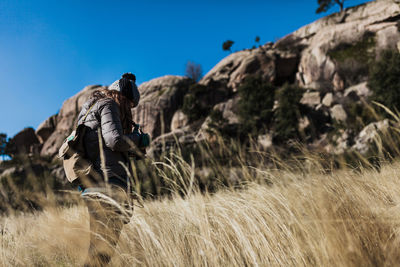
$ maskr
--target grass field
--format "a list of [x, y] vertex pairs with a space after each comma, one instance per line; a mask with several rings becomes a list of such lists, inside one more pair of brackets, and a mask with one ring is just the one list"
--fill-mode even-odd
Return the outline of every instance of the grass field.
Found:
[[[175, 195], [158, 200], [145, 201], [144, 208], [136, 208], [133, 218], [123, 231], [111, 265], [116, 266], [339, 266], [391, 266], [400, 264], [400, 161], [383, 166], [380, 171], [372, 170], [359, 171], [339, 170], [329, 174], [323, 174], [315, 167], [308, 172], [268, 171], [258, 170], [259, 176], [269, 180], [268, 184], [260, 183], [250, 183], [239, 190], [225, 189], [213, 194], [202, 194], [192, 190], [184, 196]], [[83, 263], [89, 242], [89, 227], [87, 210], [83, 204], [67, 208], [54, 207], [32, 214], [5, 217], [1, 218], [1, 235], [0, 264], [4, 266], [78, 266]]]

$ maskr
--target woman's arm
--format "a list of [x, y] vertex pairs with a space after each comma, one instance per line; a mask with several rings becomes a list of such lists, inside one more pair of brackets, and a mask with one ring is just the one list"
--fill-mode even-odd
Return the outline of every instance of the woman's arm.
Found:
[[134, 146], [139, 144], [140, 137], [136, 134], [123, 134], [123, 130], [118, 106], [114, 101], [110, 99], [106, 99], [105, 101], [102, 101], [99, 111], [101, 122], [101, 129], [103, 138], [107, 147], [114, 151], [118, 151], [123, 152], [132, 151], [136, 149]]

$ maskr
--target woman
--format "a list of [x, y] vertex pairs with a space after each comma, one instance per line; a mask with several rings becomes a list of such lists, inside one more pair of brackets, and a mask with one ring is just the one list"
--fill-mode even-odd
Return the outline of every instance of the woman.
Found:
[[132, 212], [127, 207], [129, 203], [128, 188], [129, 176], [127, 172], [129, 168], [127, 153], [135, 151], [140, 144], [140, 134], [133, 131], [131, 109], [138, 105], [140, 97], [135, 81], [135, 76], [130, 73], [124, 73], [121, 78], [106, 89], [96, 90], [84, 105], [78, 117], [78, 124], [83, 124], [88, 127], [83, 140], [87, 158], [92, 162], [97, 175], [92, 176], [80, 181], [79, 187], [87, 205], [90, 217], [90, 246], [85, 266], [103, 266], [108, 264], [118, 241], [120, 233], [124, 224], [129, 222]]

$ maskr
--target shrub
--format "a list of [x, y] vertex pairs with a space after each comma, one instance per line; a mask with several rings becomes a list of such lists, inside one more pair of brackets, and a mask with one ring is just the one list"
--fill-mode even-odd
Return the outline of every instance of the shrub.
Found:
[[366, 125], [374, 121], [375, 121], [374, 110], [373, 112], [372, 108], [365, 103], [351, 103], [347, 108], [348, 118], [345, 124], [346, 124], [346, 128], [352, 130], [357, 133], [361, 131]]
[[255, 136], [259, 134], [267, 128], [272, 120], [275, 90], [277, 89], [272, 84], [264, 82], [260, 76], [250, 76], [245, 79], [243, 83], [238, 89], [238, 91], [240, 98], [238, 105], [238, 113], [241, 124], [241, 131]]
[[359, 42], [352, 44], [341, 44], [334, 49], [329, 51], [328, 54], [336, 63], [339, 76], [343, 78], [345, 82], [345, 86], [350, 86], [358, 83], [364, 80], [368, 77], [369, 71], [369, 67], [375, 59], [375, 53], [374, 49], [375, 45], [375, 36], [373, 33], [367, 32]]
[[223, 84], [216, 82], [211, 82], [206, 86], [199, 84], [194, 84], [190, 86], [185, 96], [184, 95], [182, 110], [188, 117], [190, 122], [193, 122], [207, 117], [209, 113], [215, 105], [221, 102], [226, 100], [230, 95], [230, 90], [227, 89], [225, 84]]
[[223, 127], [223, 126], [227, 124], [227, 120], [223, 117], [223, 112], [217, 109], [213, 109], [210, 113], [209, 115], [210, 117], [210, 121], [208, 125], [209, 128], [211, 132], [214, 130], [220, 133]]
[[[392, 50], [387, 50], [382, 53], [380, 58], [371, 68], [370, 77], [368, 82], [368, 86], [372, 91], [372, 95], [370, 99], [374, 101], [378, 102], [384, 105], [391, 110], [399, 110], [400, 102], [400, 56], [399, 52]], [[384, 114], [387, 116], [388, 114]]]
[[8, 143], [8, 141], [7, 134], [3, 133], [0, 133], [0, 155], [3, 159], [4, 161], [4, 159], [7, 154], [6, 150]]
[[223, 117], [223, 112], [217, 109], [214, 109], [209, 113], [210, 121], [208, 124], [208, 129], [207, 131], [211, 134], [217, 133], [220, 136], [226, 140], [232, 139], [233, 138], [237, 138], [241, 139], [242, 138], [246, 136], [240, 136], [241, 132], [240, 132], [237, 124], [229, 124], [227, 119]]
[[191, 79], [195, 82], [198, 82], [202, 77], [202, 68], [200, 64], [197, 64], [193, 62], [189, 61], [188, 61], [186, 65], [186, 76]]
[[291, 139], [296, 139], [300, 138], [300, 134], [298, 128], [299, 120], [304, 113], [305, 107], [299, 102], [302, 96], [304, 91], [303, 89], [293, 85], [286, 84], [282, 88], [278, 90], [277, 95], [278, 106], [276, 110], [275, 109], [274, 120], [275, 134], [274, 141], [278, 142], [282, 142]]
[[207, 101], [202, 101], [205, 95], [207, 95], [208, 91], [206, 86], [198, 84], [194, 84], [189, 88], [188, 92], [184, 97], [183, 105], [182, 110], [188, 117], [189, 121], [194, 121], [206, 116], [212, 107]]

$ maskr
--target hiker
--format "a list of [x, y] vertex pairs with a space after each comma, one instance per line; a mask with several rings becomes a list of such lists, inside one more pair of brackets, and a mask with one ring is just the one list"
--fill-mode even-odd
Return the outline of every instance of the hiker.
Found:
[[77, 183], [87, 206], [90, 218], [90, 244], [85, 266], [103, 266], [109, 263], [118, 241], [120, 233], [124, 224], [128, 223], [132, 214], [128, 190], [129, 186], [129, 160], [126, 153], [136, 151], [140, 145], [141, 137], [139, 132], [133, 131], [134, 125], [132, 118], [131, 109], [139, 104], [140, 95], [135, 82], [137, 77], [130, 73], [124, 73], [121, 78], [105, 89], [96, 90], [84, 105], [78, 117], [78, 125], [82, 123], [88, 127], [83, 139], [87, 159], [92, 163], [97, 175], [80, 179]]

